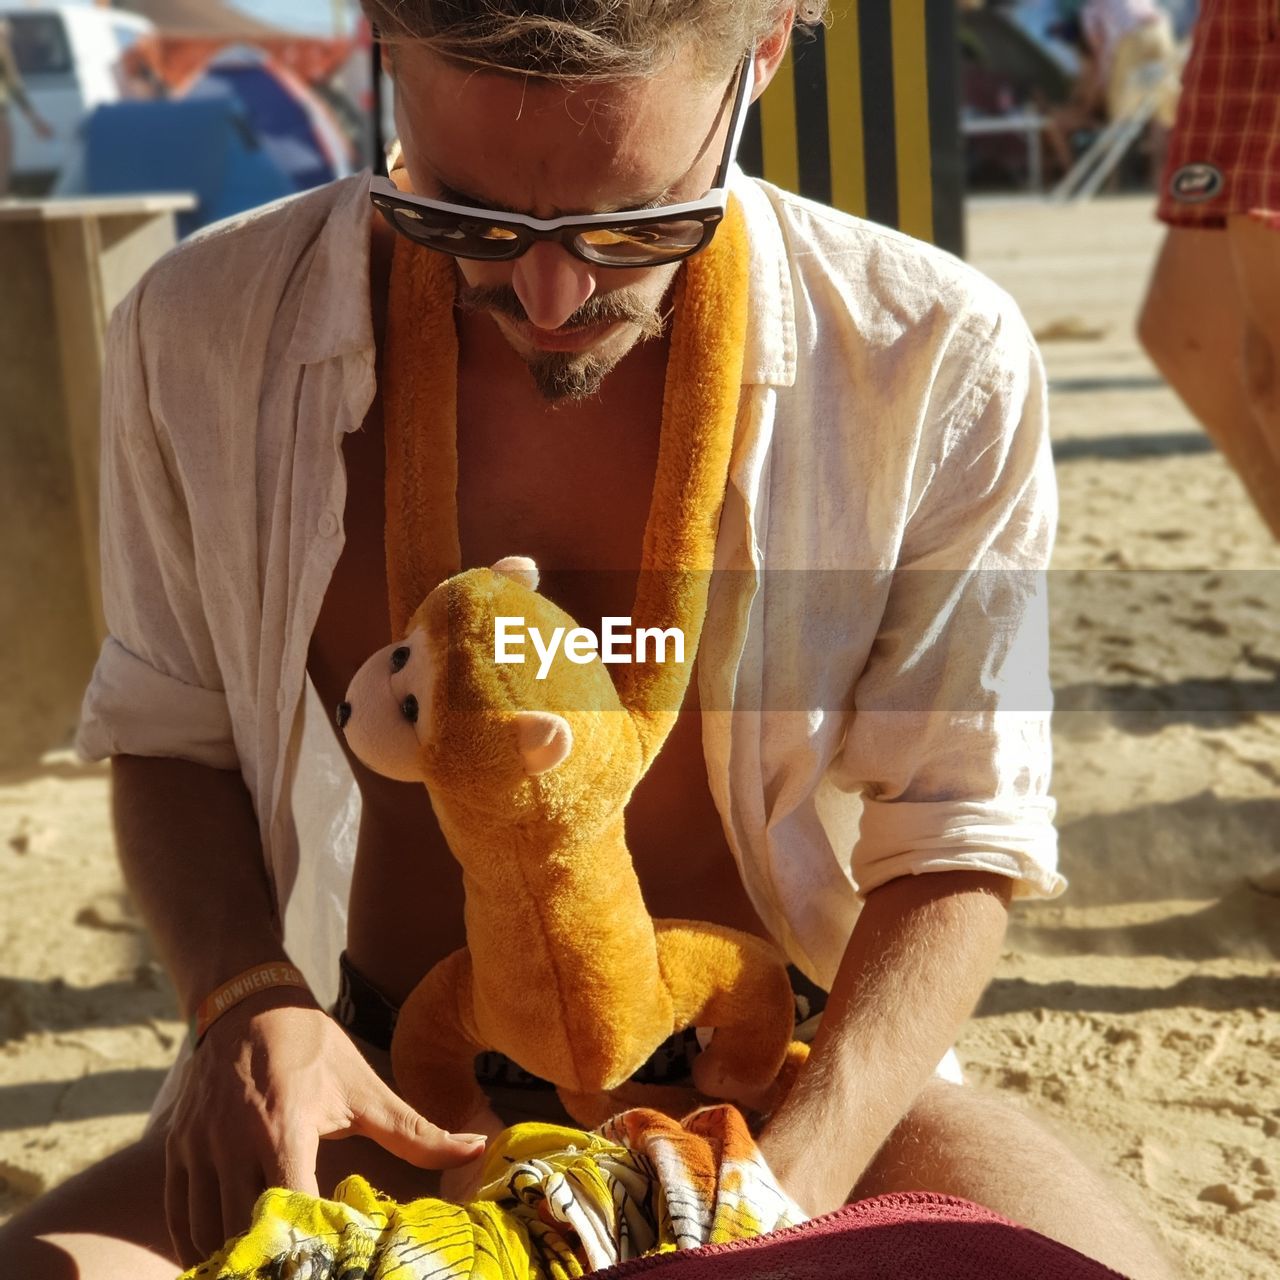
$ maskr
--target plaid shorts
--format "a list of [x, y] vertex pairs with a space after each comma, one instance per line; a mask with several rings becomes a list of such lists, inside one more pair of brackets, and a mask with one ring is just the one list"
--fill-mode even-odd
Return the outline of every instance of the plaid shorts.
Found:
[[1280, 0], [1203, 0], [1182, 82], [1182, 91], [1161, 188], [1158, 216], [1170, 225], [1221, 229], [1230, 215], [1252, 215], [1280, 227]]

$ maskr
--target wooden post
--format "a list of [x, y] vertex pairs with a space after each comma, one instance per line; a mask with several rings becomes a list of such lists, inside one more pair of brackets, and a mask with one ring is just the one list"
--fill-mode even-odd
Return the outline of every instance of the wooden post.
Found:
[[149, 265], [176, 242], [174, 211], [194, 207], [194, 197], [179, 195], [37, 201], [0, 201], [0, 278], [6, 282], [0, 314], [0, 538], [7, 550], [0, 562], [0, 682], [9, 692], [6, 716], [0, 726], [0, 766], [28, 762], [68, 740], [105, 626], [102, 615], [98, 550], [99, 410], [105, 331], [110, 312]]

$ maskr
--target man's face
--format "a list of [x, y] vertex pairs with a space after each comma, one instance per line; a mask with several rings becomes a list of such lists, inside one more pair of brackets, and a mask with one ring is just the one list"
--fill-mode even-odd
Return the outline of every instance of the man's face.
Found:
[[[395, 53], [396, 113], [405, 166], [415, 194], [545, 218], [616, 211], [699, 198], [711, 187], [729, 124], [729, 78], [714, 83], [695, 71], [692, 57], [678, 59], [665, 73], [652, 78], [574, 86], [457, 66], [417, 44], [400, 45]], [[460, 305], [489, 314], [549, 399], [593, 395], [606, 375], [640, 339], [661, 334], [663, 300], [680, 264], [648, 268], [607, 268], [581, 261], [555, 242], [538, 242], [514, 261], [492, 263], [458, 259]]]

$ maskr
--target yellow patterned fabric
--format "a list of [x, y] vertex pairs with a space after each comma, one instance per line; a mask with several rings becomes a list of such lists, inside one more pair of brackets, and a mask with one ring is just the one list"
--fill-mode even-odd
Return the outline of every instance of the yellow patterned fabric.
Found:
[[479, 1198], [464, 1206], [430, 1197], [402, 1205], [380, 1194], [358, 1175], [343, 1180], [330, 1201], [277, 1189], [262, 1194], [250, 1229], [205, 1263], [185, 1273], [183, 1280], [447, 1280], [570, 1280], [636, 1257], [755, 1237], [805, 1220], [803, 1213], [780, 1188], [756, 1148], [742, 1115], [728, 1105], [700, 1109], [681, 1122], [642, 1108], [624, 1112], [593, 1133], [541, 1123], [521, 1124], [505, 1131], [488, 1146]]

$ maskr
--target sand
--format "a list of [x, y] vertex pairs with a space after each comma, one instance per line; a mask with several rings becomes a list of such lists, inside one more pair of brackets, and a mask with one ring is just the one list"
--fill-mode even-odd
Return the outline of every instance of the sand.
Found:
[[[1160, 233], [1145, 201], [1124, 200], [1067, 211], [1015, 204], [975, 206], [970, 215], [971, 258], [1012, 291], [1045, 341], [1063, 511], [1053, 579], [1056, 774], [1063, 866], [1073, 886], [1058, 902], [1018, 908], [997, 975], [958, 1047], [971, 1077], [1056, 1124], [1089, 1158], [1115, 1172], [1194, 1277], [1270, 1280], [1280, 1268], [1280, 899], [1251, 884], [1280, 867], [1280, 553], [1248, 506], [1239, 484], [1136, 347], [1131, 323]], [[114, 864], [104, 771], [57, 752], [30, 769], [0, 779], [0, 1217], [136, 1135], [182, 1030], [171, 991], [127, 902]]]

